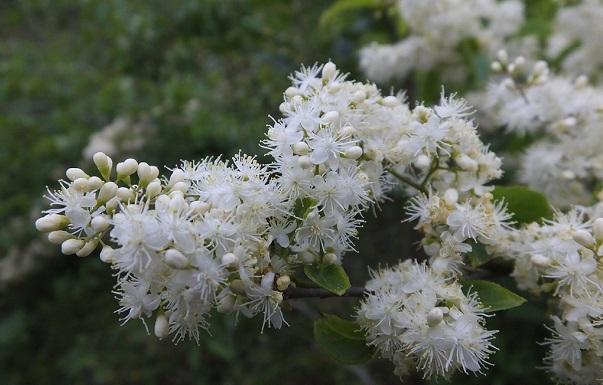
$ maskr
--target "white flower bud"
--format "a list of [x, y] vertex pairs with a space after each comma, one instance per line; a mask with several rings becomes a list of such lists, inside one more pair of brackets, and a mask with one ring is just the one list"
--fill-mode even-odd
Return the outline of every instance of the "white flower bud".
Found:
[[327, 80], [332, 78], [336, 75], [337, 69], [335, 64], [331, 62], [327, 62], [324, 66], [322, 70], [322, 79], [323, 79]]
[[285, 291], [289, 286], [291, 282], [291, 280], [289, 276], [287, 275], [281, 275], [276, 281], [276, 285], [278, 290], [283, 291]]
[[492, 62], [490, 67], [492, 71], [497, 72], [501, 72], [502, 70], [502, 64], [500, 62], [496, 61]]
[[89, 174], [88, 176], [84, 171], [79, 168], [70, 168], [66, 170], [66, 175], [69, 180], [74, 181], [77, 179], [82, 178], [86, 179], [89, 178]]
[[91, 224], [92, 229], [96, 232], [101, 232], [108, 228], [110, 224], [109, 220], [106, 216], [102, 215], [97, 215], [99, 216], [96, 216], [92, 219]]
[[365, 92], [361, 90], [358, 90], [352, 95], [352, 99], [351, 100], [356, 103], [359, 103], [363, 101], [367, 98], [367, 96]]
[[158, 177], [159, 171], [157, 167], [151, 166], [145, 162], [138, 163], [137, 174], [139, 178], [139, 183], [143, 185], [147, 184]]
[[90, 187], [87, 178], [78, 178], [72, 182], [71, 187], [72, 188], [76, 191], [81, 192], [88, 192], [90, 191]]
[[584, 75], [581, 75], [577, 77], [575, 81], [575, 85], [578, 89], [586, 87], [588, 85], [589, 81], [588, 77]]
[[415, 159], [414, 164], [419, 169], [423, 170], [429, 167], [431, 163], [431, 159], [426, 155], [422, 154]]
[[338, 121], [340, 116], [340, 115], [338, 111], [327, 111], [323, 116], [324, 121], [328, 123], [334, 123]]
[[478, 165], [477, 161], [476, 161], [465, 154], [461, 154], [461, 155], [455, 158], [455, 161], [460, 168], [466, 171], [475, 171], [478, 169]]
[[188, 206], [182, 194], [175, 194], [171, 199], [169, 205], [169, 207], [170, 211], [175, 212], [179, 212], [185, 210]]
[[443, 318], [443, 312], [441, 308], [437, 307], [436, 307], [429, 311], [427, 315], [427, 323], [429, 327], [434, 327], [438, 325], [442, 322]]
[[64, 241], [61, 245], [61, 250], [63, 254], [68, 255], [72, 255], [78, 252], [84, 245], [85, 244], [83, 240], [79, 239], [69, 239]]
[[202, 215], [208, 211], [211, 207], [209, 203], [200, 201], [195, 201], [190, 204], [191, 209], [197, 214]]
[[146, 195], [150, 198], [152, 198], [160, 194], [162, 190], [161, 182], [157, 180], [148, 184], [146, 188]]
[[306, 155], [298, 157], [297, 162], [298, 160], [298, 165], [303, 169], [308, 169], [314, 166], [309, 156], [304, 156]]
[[182, 269], [186, 268], [189, 264], [189, 262], [185, 255], [179, 251], [175, 249], [168, 249], [165, 254], [165, 260], [168, 265], [169, 266], [175, 269]]
[[323, 256], [323, 262], [326, 264], [330, 265], [339, 263], [339, 258], [336, 254], [332, 253], [328, 253]]
[[447, 206], [450, 207], [454, 207], [455, 205], [458, 201], [459, 195], [457, 190], [453, 188], [452, 188], [445, 190], [444, 196], [444, 200]]
[[85, 244], [80, 250], [75, 253], [79, 257], [85, 257], [90, 255], [95, 250], [99, 243], [100, 242], [96, 239], [92, 239], [85, 243]]
[[594, 221], [593, 226], [593, 231], [595, 238], [598, 242], [603, 242], [603, 218], [598, 218]]
[[291, 99], [292, 103], [298, 105], [302, 103], [303, 101], [301, 95], [296, 95]]
[[550, 263], [550, 258], [540, 254], [533, 254], [530, 259], [531, 262], [535, 265], [541, 267], [547, 267]]
[[234, 279], [230, 284], [229, 287], [232, 292], [238, 295], [246, 295], [245, 286], [245, 285], [242, 280], [238, 279]]
[[120, 203], [120, 199], [117, 197], [113, 197], [105, 204], [106, 210], [109, 212], [113, 211], [118, 207]]
[[285, 113], [287, 112], [287, 108], [288, 104], [284, 102], [279, 104], [279, 111], [284, 114]]
[[104, 246], [101, 251], [100, 254], [100, 260], [105, 263], [113, 263], [115, 254], [114, 249], [109, 246]]
[[104, 183], [102, 179], [96, 176], [93, 176], [88, 179], [88, 187], [90, 191], [94, 190], [98, 190], [100, 188], [104, 185]]
[[35, 226], [38, 231], [44, 232], [48, 232], [58, 230], [68, 225], [69, 221], [67, 217], [63, 215], [55, 214], [49, 214], [40, 218], [35, 222]]
[[497, 52], [497, 57], [498, 61], [504, 64], [508, 63], [508, 59], [509, 59], [507, 51], [503, 49], [502, 49]]
[[542, 75], [547, 74], [549, 70], [547, 62], [543, 61], [539, 61], [534, 64], [533, 70], [533, 74], [538, 77]]
[[237, 256], [235, 254], [231, 253], [227, 253], [222, 256], [221, 261], [222, 265], [229, 266], [236, 264], [239, 260]]
[[53, 231], [48, 234], [48, 239], [51, 243], [56, 244], [61, 244], [66, 240], [72, 238], [72, 234], [66, 231], [60, 230], [56, 230], [58, 231]]
[[172, 186], [179, 182], [183, 182], [185, 178], [185, 174], [183, 170], [179, 169], [174, 169], [170, 177], [169, 182], [169, 186]]
[[348, 148], [347, 148], [344, 153], [344, 157], [355, 160], [361, 157], [363, 153], [362, 147], [358, 146], [352, 146]]
[[156, 321], [154, 325], [154, 333], [157, 338], [161, 340], [169, 335], [169, 323], [167, 318], [165, 314], [161, 313], [157, 315]]
[[397, 106], [400, 105], [400, 101], [394, 96], [387, 96], [382, 99], [381, 104], [387, 107], [388, 107], [392, 108]]
[[526, 59], [522, 56], [518, 56], [514, 61], [515, 66], [518, 68], [522, 68], [526, 63]]
[[97, 201], [101, 203], [107, 202], [109, 200], [114, 197], [117, 192], [118, 188], [117, 184], [113, 182], [107, 182], [101, 187], [97, 197]]
[[119, 200], [123, 202], [127, 202], [133, 200], [135, 196], [133, 191], [128, 188], [124, 187], [121, 187], [117, 189], [116, 196]]
[[225, 295], [225, 296], [219, 299], [216, 308], [217, 311], [221, 313], [228, 313], [233, 311], [235, 306], [235, 297], [231, 295]]
[[306, 142], [301, 141], [299, 142], [294, 144], [293, 147], [293, 152], [298, 155], [306, 155], [310, 152], [310, 148]]
[[135, 159], [129, 158], [124, 161], [117, 164], [116, 168], [117, 174], [117, 178], [120, 179], [127, 177], [133, 174], [137, 171], [138, 167], [138, 163]]
[[583, 246], [590, 249], [591, 248], [595, 245], [595, 240], [591, 234], [588, 231], [584, 230], [577, 230], [572, 233], [573, 240]]
[[345, 125], [340, 131], [340, 133], [342, 136], [343, 137], [350, 137], [356, 134], [357, 131], [356, 130], [353, 126], [349, 125]]
[[98, 152], [93, 155], [93, 161], [96, 166], [103, 177], [106, 180], [110, 179], [111, 170], [112, 168], [113, 162], [111, 158], [102, 152]]
[[307, 264], [311, 264], [315, 262], [316, 260], [316, 256], [310, 252], [306, 251], [302, 252], [301, 252], [299, 256], [303, 263]]
[[291, 98], [297, 95], [301, 95], [302, 94], [301, 90], [295, 87], [288, 87], [285, 91], [285, 96], [288, 96], [286, 97]]
[[181, 181], [174, 184], [171, 189], [171, 192], [175, 192], [175, 191], [183, 193], [186, 193], [188, 190], [188, 184], [185, 182]]

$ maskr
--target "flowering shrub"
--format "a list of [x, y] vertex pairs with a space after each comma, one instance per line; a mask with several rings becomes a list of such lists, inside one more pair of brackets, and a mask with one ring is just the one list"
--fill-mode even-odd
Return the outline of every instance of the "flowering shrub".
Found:
[[[588, 1], [559, 11], [550, 40], [543, 43], [550, 58], [580, 40], [581, 46], [559, 59], [562, 72], [553, 72], [531, 38], [521, 33], [524, 7], [520, 1], [400, 1], [396, 4], [407, 29], [403, 41], [390, 45], [371, 45], [360, 50], [360, 67], [376, 82], [405, 78], [411, 71], [440, 69], [443, 78], [463, 79], [466, 70], [459, 50], [470, 41], [474, 50], [492, 60], [491, 69], [495, 75], [488, 86], [468, 94], [473, 106], [456, 94], [441, 93], [438, 104], [409, 103], [404, 92], [384, 96], [375, 84], [352, 81], [331, 62], [302, 68], [291, 76], [291, 84], [261, 144], [270, 160], [267, 164], [241, 153], [228, 160], [218, 157], [180, 163], [162, 175], [158, 167], [131, 158], [115, 164], [107, 154], [98, 151], [91, 156], [99, 175], [91, 175], [79, 168], [69, 168], [58, 189], [46, 193], [50, 206], [35, 224], [64, 254], [84, 257], [95, 253], [114, 270], [117, 281], [114, 290], [122, 321], [151, 321], [156, 337], [198, 341], [202, 329], [210, 330], [212, 312], [261, 318], [259, 332], [290, 326], [286, 319], [291, 300], [313, 297], [359, 297], [359, 305], [346, 319], [326, 314], [314, 323], [314, 338], [324, 351], [344, 364], [358, 364], [376, 356], [391, 361], [400, 378], [417, 372], [424, 378], [486, 373], [496, 350], [496, 330], [489, 329], [487, 319], [527, 301], [496, 283], [489, 270], [497, 261], [511, 268], [518, 289], [549, 298], [550, 337], [540, 342], [548, 347], [544, 367], [558, 383], [595, 384], [603, 381], [603, 209], [599, 182], [602, 176], [599, 150], [602, 96], [596, 84], [570, 70], [597, 53], [590, 35], [568, 21], [573, 12], [599, 13], [597, 1]], [[371, 279], [362, 287], [352, 287], [343, 263], [356, 249], [356, 242], [367, 212], [378, 213], [383, 201], [402, 196], [405, 202], [401, 220], [412, 223], [420, 238], [420, 250], [391, 266], [370, 266]], [[486, 132], [531, 137], [517, 166], [517, 180], [530, 187], [498, 185], [503, 174], [503, 160], [481, 141], [475, 118]], [[582, 65], [580, 71], [596, 75], [597, 65]], [[505, 47], [520, 55], [512, 59]]]

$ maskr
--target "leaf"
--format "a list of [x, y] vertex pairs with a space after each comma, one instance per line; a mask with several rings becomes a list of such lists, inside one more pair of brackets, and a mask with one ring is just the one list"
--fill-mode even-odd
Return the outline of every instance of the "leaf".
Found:
[[471, 243], [472, 251], [467, 254], [472, 267], [478, 267], [483, 265], [492, 260], [495, 256], [487, 252], [485, 246], [479, 243]]
[[369, 360], [372, 356], [372, 351], [366, 344], [365, 335], [359, 330], [359, 326], [355, 322], [342, 319], [334, 315], [326, 315], [322, 318], [314, 321], [314, 337], [321, 349], [334, 360], [340, 363], [347, 365], [361, 364]]
[[351, 286], [349, 279], [344, 269], [339, 265], [335, 265], [308, 265], [304, 266], [304, 272], [307, 277], [320, 287], [340, 296], [344, 294]]
[[499, 285], [493, 282], [481, 280], [463, 280], [462, 283], [464, 293], [475, 292], [477, 293], [482, 304], [487, 310], [487, 312], [492, 312], [510, 309], [521, 305], [527, 301], [526, 299]]
[[311, 211], [315, 206], [317, 202], [311, 198], [307, 197], [305, 198], [296, 200], [294, 208], [294, 216], [301, 219], [305, 219]]
[[351, 11], [355, 11], [368, 8], [370, 9], [379, 7], [383, 5], [383, 2], [379, 0], [339, 0], [326, 9], [320, 16], [320, 26], [324, 27], [328, 26], [336, 21], [343, 14]]
[[492, 192], [495, 200], [503, 200], [507, 205], [507, 210], [513, 214], [513, 219], [520, 224], [526, 224], [534, 222], [540, 222], [544, 219], [550, 219], [554, 215], [546, 197], [542, 194], [522, 186], [497, 186]]

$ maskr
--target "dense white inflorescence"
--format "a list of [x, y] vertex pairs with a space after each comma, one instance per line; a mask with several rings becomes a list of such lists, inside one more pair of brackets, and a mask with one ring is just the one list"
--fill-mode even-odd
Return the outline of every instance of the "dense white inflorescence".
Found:
[[595, 384], [603, 372], [603, 266], [600, 261], [603, 254], [603, 217], [588, 221], [584, 210], [573, 209], [566, 214], [558, 213], [556, 219], [541, 225], [534, 223], [511, 233], [509, 246], [515, 261], [514, 275], [520, 288], [549, 294], [556, 298], [557, 315], [552, 317], [552, 324], [549, 328], [552, 336], [544, 342], [550, 349], [545, 361], [548, 369], [560, 383], [583, 384]]
[[407, 374], [409, 369], [415, 365], [423, 371], [424, 377], [438, 376], [448, 376], [457, 370], [467, 373], [479, 373], [490, 364], [487, 360], [489, 355], [495, 350], [491, 342], [496, 331], [488, 331], [485, 327], [485, 313], [475, 293], [467, 295], [463, 293], [459, 284], [432, 270], [424, 263], [407, 260], [394, 267], [373, 272], [373, 279], [366, 284], [368, 294], [361, 304], [358, 313], [358, 321], [367, 333], [369, 344], [375, 346], [380, 355], [391, 360], [396, 367], [395, 372], [401, 376]]
[[[407, 334], [402, 353], [419, 358], [417, 364], [426, 374], [446, 374], [456, 369], [480, 372], [490, 351], [491, 333], [484, 330], [476, 296], [463, 296], [455, 277], [463, 268], [463, 256], [476, 243], [492, 244], [507, 225], [508, 216], [501, 205], [494, 204], [486, 184], [501, 175], [501, 161], [480, 141], [474, 124], [468, 118], [473, 111], [463, 99], [443, 96], [438, 106], [409, 108], [402, 94], [384, 97], [374, 85], [349, 81], [331, 62], [324, 65], [303, 68], [292, 76], [292, 86], [286, 90], [280, 109], [283, 115], [270, 126], [263, 144], [274, 163], [264, 166], [251, 157], [239, 155], [230, 160], [208, 159], [197, 162], [184, 162], [162, 178], [158, 168], [130, 158], [113, 166], [113, 159], [101, 152], [92, 156], [101, 176], [90, 176], [80, 169], [70, 168], [58, 190], [47, 193], [51, 206], [35, 224], [40, 231], [49, 232], [50, 241], [60, 245], [64, 254], [85, 257], [101, 247], [100, 258], [115, 268], [118, 281], [115, 290], [123, 320], [155, 318], [154, 332], [160, 339], [172, 334], [177, 342], [185, 338], [199, 339], [199, 328], [207, 328], [211, 310], [262, 316], [262, 326], [279, 328], [286, 323], [280, 306], [300, 264], [339, 265], [345, 252], [352, 251], [364, 211], [386, 198], [386, 193], [398, 184], [408, 196], [416, 196], [407, 210], [425, 236], [424, 244], [434, 267], [412, 265], [424, 275], [407, 277], [421, 285], [429, 279], [442, 286], [415, 294], [416, 299], [426, 296], [430, 310], [443, 311], [444, 323], [438, 327], [430, 317], [431, 333], [465, 333], [460, 345], [428, 346]], [[426, 360], [425, 355], [439, 348], [456, 356], [444, 362], [441, 356]], [[379, 333], [366, 324], [369, 334]]]
[[462, 79], [467, 71], [459, 45], [473, 41], [485, 54], [492, 54], [505, 46], [505, 41], [517, 32], [523, 23], [523, 3], [515, 0], [498, 1], [494, 0], [398, 0], [399, 16], [408, 29], [407, 35], [399, 42], [391, 45], [374, 43], [363, 48], [360, 52], [360, 65], [369, 79], [381, 83], [394, 79], [404, 79], [411, 71], [418, 69], [425, 71], [436, 68], [441, 69], [443, 76], [453, 79]]
[[490, 84], [486, 92], [469, 97], [479, 108], [482, 127], [505, 127], [507, 131], [521, 135], [529, 135], [535, 138], [518, 162], [519, 180], [535, 190], [543, 192], [556, 206], [566, 208], [574, 204], [591, 204], [594, 198], [593, 188], [597, 181], [603, 179], [603, 158], [599, 147], [603, 140], [603, 93], [600, 89], [590, 85], [584, 75], [574, 78], [550, 74], [547, 63], [541, 61], [528, 68], [523, 58], [519, 57], [511, 62], [504, 50], [492, 67], [504, 72], [504, 77]]

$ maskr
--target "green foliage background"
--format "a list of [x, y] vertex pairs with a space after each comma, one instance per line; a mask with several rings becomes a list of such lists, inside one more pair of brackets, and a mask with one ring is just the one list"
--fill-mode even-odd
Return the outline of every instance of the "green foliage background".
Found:
[[[232, 154], [240, 149], [253, 154], [263, 153], [257, 144], [262, 137], [269, 114], [276, 114], [289, 73], [301, 65], [333, 59], [342, 68], [362, 80], [356, 66], [356, 51], [365, 41], [392, 41], [404, 29], [389, 22], [386, 8], [379, 1], [359, 2], [360, 8], [348, 7], [322, 15], [333, 2], [325, 0], [128, 0], [5, 0], [0, 3], [0, 199], [0, 255], [34, 252], [27, 247], [36, 236], [31, 222], [42, 207], [41, 194], [68, 167], [82, 164], [82, 151], [91, 135], [120, 116], [149, 119], [156, 130], [142, 150], [131, 155], [159, 165], [172, 165], [180, 159], [197, 159], [209, 155]], [[232, 318], [214, 316], [210, 335], [204, 335], [199, 346], [189, 341], [176, 346], [147, 335], [142, 324], [132, 322], [120, 328], [111, 291], [114, 280], [109, 268], [93, 257], [82, 259], [58, 255], [53, 245], [43, 243], [51, 255], [37, 259], [29, 274], [0, 287], [0, 384], [294, 384], [398, 384], [389, 364], [376, 360], [363, 367], [341, 367], [316, 348], [312, 336], [312, 320], [322, 311], [347, 316], [355, 305], [352, 299], [297, 302], [295, 311], [285, 313], [292, 327], [260, 334], [258, 320], [240, 319], [236, 328]], [[529, 304], [492, 318], [490, 327], [502, 330], [496, 342], [501, 351], [494, 356], [495, 367], [488, 372], [488, 384], [546, 384], [545, 374], [537, 369], [543, 352], [536, 342], [545, 339], [543, 305], [532, 297]], [[360, 256], [349, 255], [345, 263], [354, 284], [367, 279], [366, 264], [390, 263], [414, 254], [418, 248], [408, 226], [400, 223], [401, 203], [386, 204], [378, 219], [371, 218], [360, 239]], [[408, 87], [412, 96], [429, 99], [439, 94], [438, 74], [417, 74], [414, 80], [400, 86]], [[529, 33], [547, 34], [548, 1], [534, 1]], [[454, 377], [451, 383], [484, 383], [485, 377]], [[186, 111], [192, 100], [199, 107], [191, 113]], [[500, 283], [512, 287], [511, 280]]]

